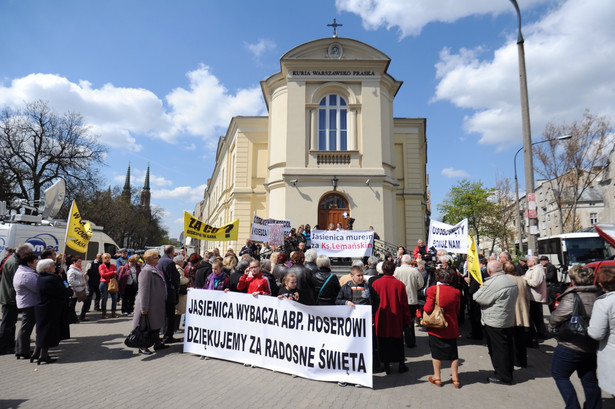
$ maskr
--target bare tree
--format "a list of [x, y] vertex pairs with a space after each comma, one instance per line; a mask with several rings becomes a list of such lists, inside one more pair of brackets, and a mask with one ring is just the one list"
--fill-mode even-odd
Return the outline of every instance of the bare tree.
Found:
[[[545, 128], [544, 139], [552, 141], [535, 146], [535, 156], [537, 160], [537, 172], [546, 179], [550, 185], [560, 219], [560, 230], [562, 234], [567, 230], [574, 231], [575, 225], [578, 219], [576, 213], [578, 201], [586, 190], [595, 184], [603, 168], [607, 163], [612, 144], [609, 137], [612, 132], [609, 122], [606, 117], [594, 115], [586, 111], [581, 122], [575, 121], [570, 125], [565, 124], [559, 125], [548, 123]], [[568, 134], [573, 136], [564, 142], [560, 142], [555, 139]]]
[[485, 235], [493, 240], [490, 253], [494, 253], [494, 247], [498, 242], [502, 249], [510, 250], [514, 241], [514, 229], [511, 227], [515, 217], [516, 205], [510, 179], [506, 178], [496, 181], [496, 186], [492, 191], [490, 199], [493, 203], [493, 205], [489, 212], [485, 225]]
[[58, 178], [63, 178], [67, 184], [67, 196], [82, 188], [90, 188], [98, 183], [97, 166], [103, 164], [103, 159], [106, 149], [95, 140], [88, 127], [84, 124], [82, 116], [76, 113], [69, 112], [61, 116], [55, 114], [45, 101], [39, 100], [25, 104], [24, 109], [4, 108], [0, 114], [0, 172], [7, 175], [13, 183], [15, 196], [33, 202], [40, 201], [44, 189], [50, 185]]

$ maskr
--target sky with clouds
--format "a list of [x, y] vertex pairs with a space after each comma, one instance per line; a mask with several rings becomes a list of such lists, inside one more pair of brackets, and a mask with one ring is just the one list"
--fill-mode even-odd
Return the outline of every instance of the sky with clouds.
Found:
[[[26, 101], [44, 98], [57, 113], [72, 111], [81, 113], [98, 139], [110, 149], [103, 175], [109, 185], [122, 185], [130, 161], [133, 186], [141, 187], [148, 162], [151, 167], [152, 203], [165, 209], [164, 222], [174, 237], [180, 235], [183, 210], [192, 211], [201, 197], [212, 171], [218, 138], [224, 134], [233, 115], [268, 115], [259, 82], [279, 71], [279, 57], [301, 43], [333, 35], [328, 23], [337, 18], [339, 36], [354, 38], [378, 48], [391, 58], [390, 75], [404, 83], [395, 100], [395, 117], [427, 117], [428, 169], [434, 218], [438, 218], [436, 206], [460, 178], [480, 180], [487, 186], [494, 186], [498, 178], [513, 177], [513, 155], [522, 144], [516, 14], [510, 0], [316, 0], [309, 3], [272, 0], [267, 2], [178, 0], [172, 3], [161, 0], [88, 2], [61, 0], [56, 2], [0, 0], [0, 106], [20, 106]], [[584, 110], [615, 119], [615, 24], [615, 2], [602, 0], [518, 0], [522, 15], [532, 135], [538, 141], [548, 121], [558, 124], [581, 120]]]

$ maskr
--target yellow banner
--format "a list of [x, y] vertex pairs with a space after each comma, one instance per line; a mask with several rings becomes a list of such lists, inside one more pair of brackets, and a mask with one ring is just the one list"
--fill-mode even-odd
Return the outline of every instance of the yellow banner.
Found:
[[477, 252], [476, 243], [473, 237], [468, 236], [468, 241], [469, 245], [468, 247], [467, 258], [467, 262], [468, 270], [472, 276], [478, 283], [482, 285], [483, 281], [482, 280], [482, 276], [480, 268], [479, 257]]
[[184, 212], [184, 236], [202, 240], [219, 241], [226, 241], [237, 240], [238, 234], [238, 228], [239, 220], [237, 219], [232, 222], [221, 227], [213, 227], [194, 217], [187, 212]]
[[93, 233], [89, 222], [83, 222], [82, 220], [75, 201], [73, 200], [68, 220], [68, 225], [66, 235], [66, 245], [73, 250], [82, 253], [86, 253], [89, 241]]

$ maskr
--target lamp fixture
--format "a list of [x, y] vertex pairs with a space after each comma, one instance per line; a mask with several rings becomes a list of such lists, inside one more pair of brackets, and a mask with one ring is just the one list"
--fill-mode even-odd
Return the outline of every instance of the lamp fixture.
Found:
[[370, 182], [370, 181], [369, 177], [365, 182], [365, 184], [369, 186]]
[[293, 186], [296, 187], [297, 181], [297, 179], [293, 179], [288, 182]]
[[332, 184], [334, 192], [337, 188], [338, 183], [338, 179], [336, 175], [335, 174], [332, 180]]

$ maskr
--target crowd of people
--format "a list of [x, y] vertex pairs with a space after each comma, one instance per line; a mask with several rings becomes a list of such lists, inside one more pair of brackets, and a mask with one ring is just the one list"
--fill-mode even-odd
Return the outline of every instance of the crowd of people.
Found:
[[[555, 298], [549, 288], [557, 272], [544, 257], [521, 257], [516, 264], [507, 252], [480, 261], [482, 284], [469, 271], [462, 257], [456, 260], [443, 250], [431, 255], [422, 241], [410, 252], [400, 246], [396, 255], [387, 255], [381, 260], [374, 256], [353, 263], [348, 274], [339, 277], [331, 271], [331, 259], [309, 248], [310, 225], [291, 232], [284, 245], [276, 248], [265, 243], [259, 247], [248, 239], [237, 255], [230, 247], [223, 257], [217, 248], [187, 257], [184, 250], [166, 246], [161, 257], [157, 249], [130, 256], [123, 250], [114, 264], [110, 254], [99, 254], [83, 272], [81, 257], [57, 255], [47, 249], [38, 258], [29, 244], [21, 244], [3, 264], [0, 294], [3, 315], [0, 330], [0, 353], [14, 352], [16, 357], [44, 363], [53, 363], [48, 350], [70, 336], [69, 324], [88, 320], [86, 315], [93, 304], [101, 319], [118, 318], [117, 305], [121, 303], [121, 315], [133, 317], [133, 327], [140, 326], [146, 320], [154, 340], [153, 350], [160, 350], [175, 342], [186, 307], [187, 292], [191, 289], [230, 291], [287, 298], [306, 305], [371, 305], [373, 313], [374, 371], [391, 372], [391, 364], [396, 363], [398, 372], [406, 372], [404, 344], [409, 348], [416, 347], [415, 327], [422, 317], [441, 312], [446, 325], [425, 325], [434, 373], [427, 380], [439, 388], [443, 385], [441, 370], [443, 361], [450, 362], [453, 387], [460, 388], [458, 340], [461, 336], [460, 325], [469, 316], [471, 331], [468, 338], [474, 340], [486, 339], [494, 371], [487, 382], [511, 385], [515, 366], [527, 367], [527, 348], [535, 347], [573, 317], [581, 316], [589, 320], [587, 335], [559, 341], [552, 360], [552, 375], [567, 407], [581, 407], [569, 377], [576, 371], [583, 385], [586, 407], [600, 407], [600, 388], [615, 394], [614, 360], [615, 344], [615, 269], [603, 268], [595, 274], [585, 267], [575, 266], [569, 271], [571, 286]], [[545, 303], [551, 311], [548, 329], [543, 314]], [[35, 350], [30, 350], [30, 338], [36, 327]], [[18, 334], [14, 333], [19, 310], [22, 321]], [[147, 355], [154, 353], [148, 347], [138, 351]], [[75, 314], [78, 302], [83, 303], [80, 315]], [[108, 298], [111, 298], [111, 313], [107, 313]]]

